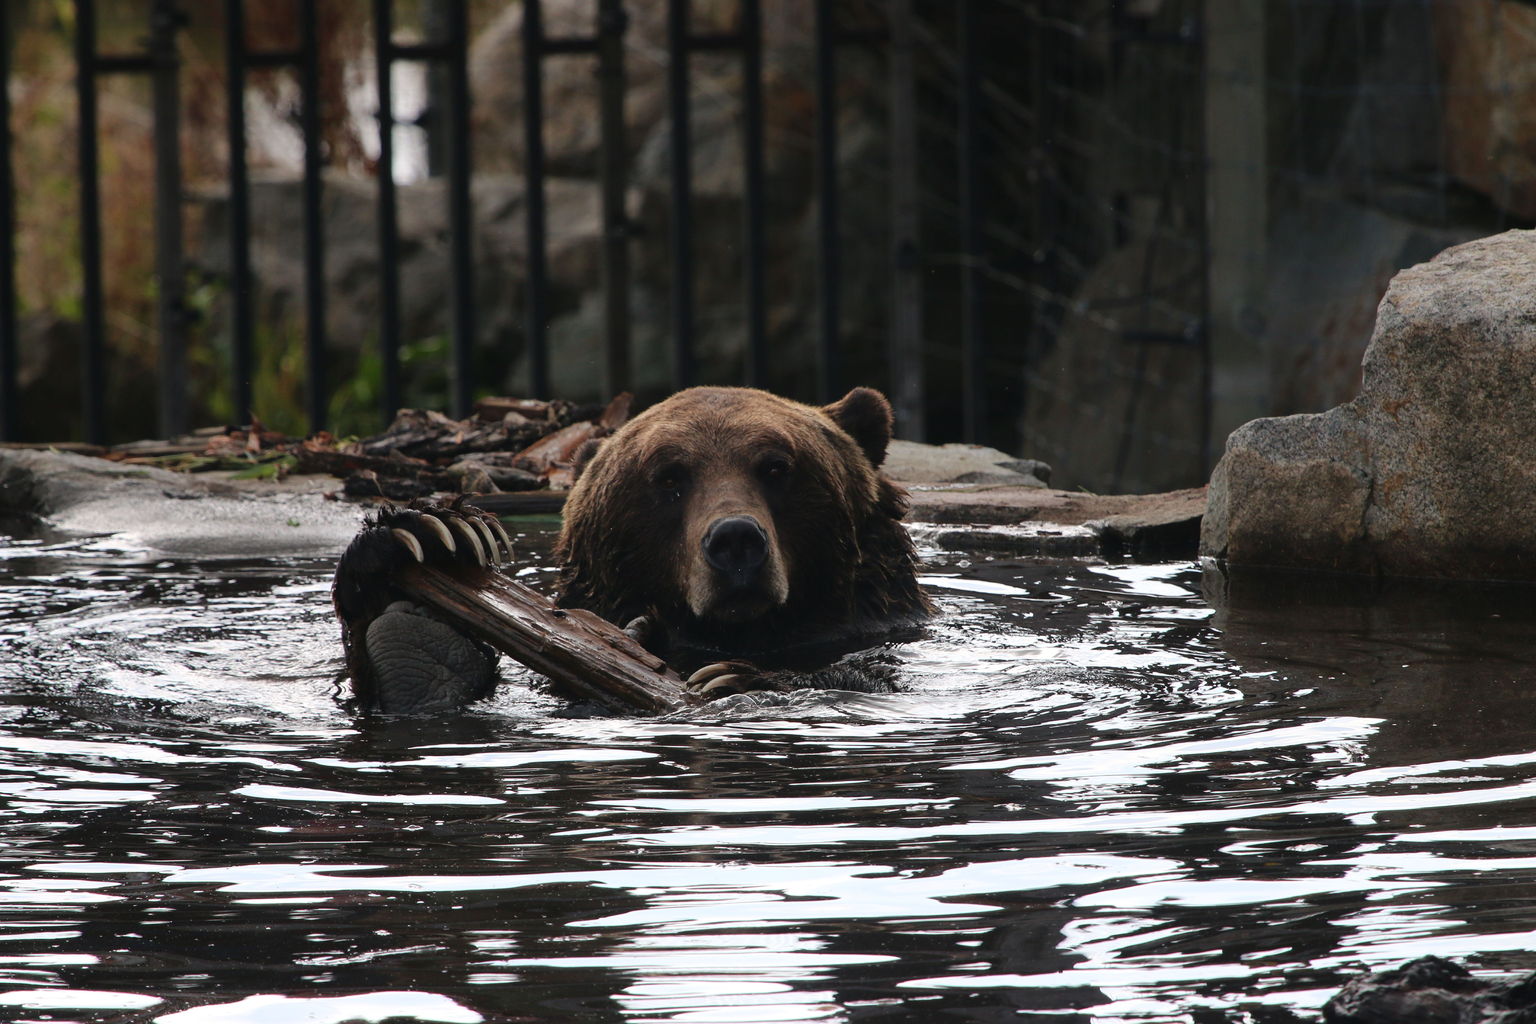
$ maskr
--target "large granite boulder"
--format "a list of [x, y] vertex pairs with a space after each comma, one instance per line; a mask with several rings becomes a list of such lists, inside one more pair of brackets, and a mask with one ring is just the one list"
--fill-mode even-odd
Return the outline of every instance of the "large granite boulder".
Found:
[[1354, 400], [1324, 413], [1255, 420], [1234, 431], [1212, 477], [1200, 551], [1231, 566], [1266, 565], [1404, 576], [1536, 580], [1536, 350], [1536, 231], [1513, 231], [1451, 248], [1433, 260], [1398, 274], [1380, 305], [1375, 332], [1364, 357], [1362, 388]]

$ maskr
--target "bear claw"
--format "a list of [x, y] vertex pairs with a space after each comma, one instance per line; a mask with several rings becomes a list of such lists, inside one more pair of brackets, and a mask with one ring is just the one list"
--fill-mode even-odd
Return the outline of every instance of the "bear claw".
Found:
[[425, 525], [436, 537], [449, 553], [457, 553], [457, 548], [451, 532], [442, 520], [431, 514], [420, 513], [412, 519]]
[[746, 662], [730, 661], [709, 664], [692, 673], [685, 682], [686, 688], [705, 699], [713, 699], [748, 692], [781, 691], [785, 688], [770, 675]]
[[425, 562], [425, 554], [420, 543], [415, 536], [408, 531], [397, 527], [390, 531], [410, 553], [419, 564]]
[[466, 510], [455, 507], [434, 506], [396, 509], [381, 516], [378, 525], [388, 527], [389, 531], [418, 563], [429, 562], [440, 551], [452, 556], [453, 560], [485, 566], [500, 567], [513, 557], [513, 543], [507, 532], [493, 516], [472, 509]]
[[485, 521], [478, 517], [471, 517], [467, 519], [468, 525], [476, 531], [480, 537], [485, 552], [490, 563], [495, 566], [500, 566], [503, 562], [505, 556], [500, 547], [497, 539]]
[[478, 533], [463, 519], [455, 518], [446, 520], [452, 531], [458, 534], [467, 545], [468, 550], [473, 556], [478, 564], [484, 567], [487, 563], [487, 556], [482, 547]]

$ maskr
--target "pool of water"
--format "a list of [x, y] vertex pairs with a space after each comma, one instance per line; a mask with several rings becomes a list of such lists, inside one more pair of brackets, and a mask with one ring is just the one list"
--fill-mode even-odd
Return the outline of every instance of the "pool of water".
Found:
[[[423, 1021], [1277, 1021], [1315, 1018], [1324, 998], [1355, 972], [1434, 951], [1491, 973], [1536, 969], [1536, 720], [1529, 699], [1536, 617], [1529, 590], [1343, 592], [1312, 581], [1259, 591], [1230, 586], [1192, 566], [1017, 561], [925, 551], [927, 580], [944, 611], [925, 636], [899, 644], [907, 688], [898, 694], [805, 693], [742, 698], [654, 720], [575, 716], [512, 667], [499, 695], [461, 716], [417, 722], [356, 720], [341, 709], [328, 562], [158, 562], [98, 540], [0, 539], [0, 1019], [11, 1021], [332, 1022], [400, 1017]], [[537, 584], [546, 537], [534, 534], [526, 576]]]

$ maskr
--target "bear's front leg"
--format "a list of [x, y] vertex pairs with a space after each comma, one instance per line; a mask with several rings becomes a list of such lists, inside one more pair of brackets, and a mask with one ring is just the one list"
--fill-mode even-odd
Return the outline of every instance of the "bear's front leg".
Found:
[[488, 694], [496, 683], [496, 651], [460, 632], [428, 610], [405, 599], [392, 581], [410, 563], [427, 563], [439, 567], [500, 565], [511, 553], [511, 541], [494, 516], [456, 502], [417, 501], [406, 507], [388, 506], [370, 515], [339, 561], [333, 585], [333, 602], [341, 625], [346, 664], [354, 693], [363, 709], [394, 714], [423, 714], [454, 709]]

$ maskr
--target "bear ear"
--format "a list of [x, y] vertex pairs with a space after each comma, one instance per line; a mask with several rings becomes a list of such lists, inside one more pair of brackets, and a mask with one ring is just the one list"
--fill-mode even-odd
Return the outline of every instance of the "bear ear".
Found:
[[888, 445], [892, 435], [894, 419], [892, 409], [886, 398], [880, 391], [860, 386], [850, 391], [840, 400], [824, 407], [822, 411], [859, 444], [875, 468], [883, 463]]
[[601, 446], [604, 438], [594, 438], [586, 441], [578, 447], [573, 460], [573, 478], [579, 478]]

